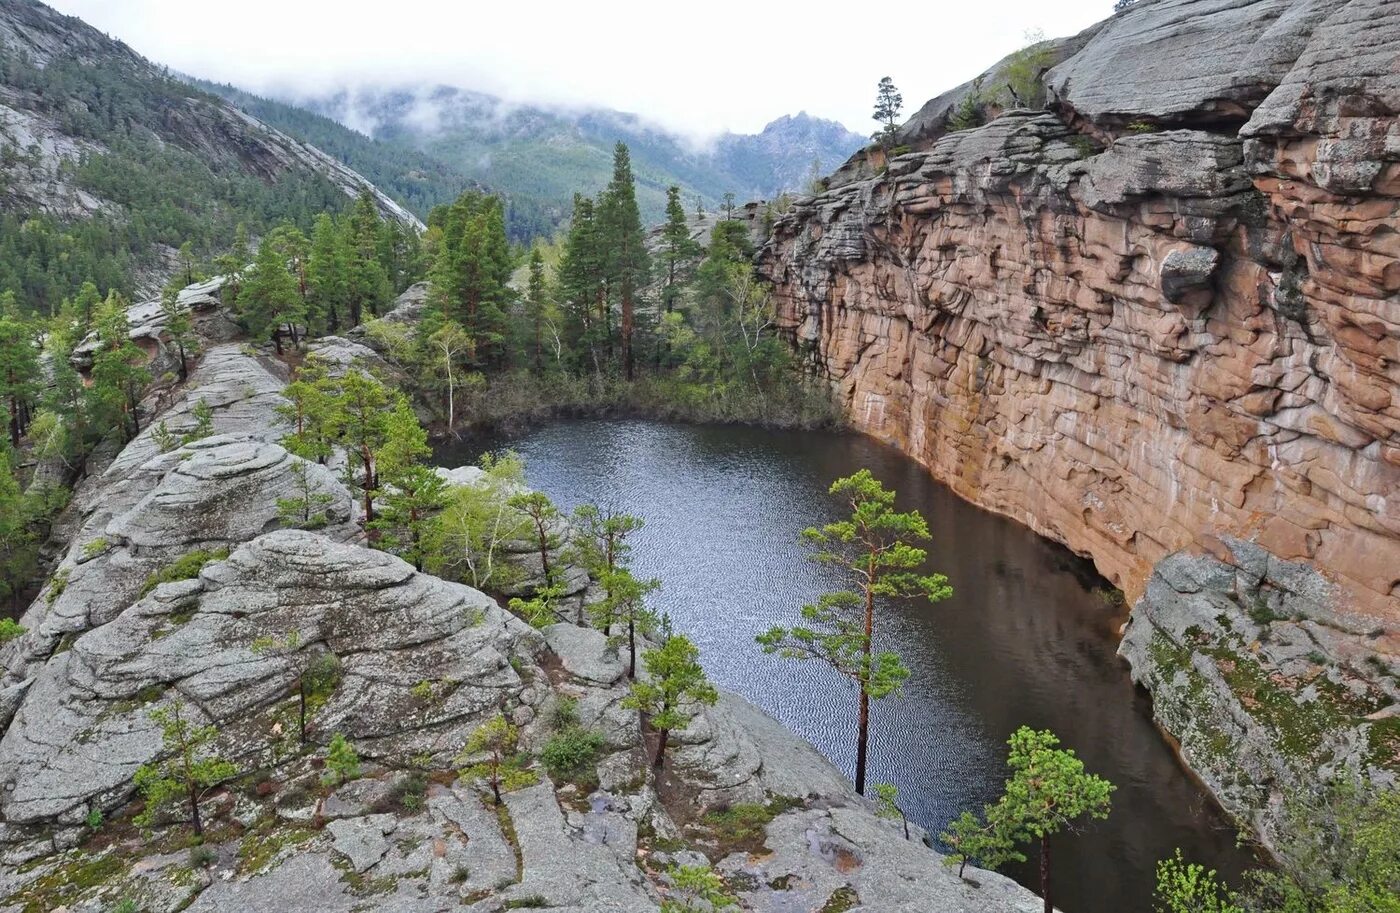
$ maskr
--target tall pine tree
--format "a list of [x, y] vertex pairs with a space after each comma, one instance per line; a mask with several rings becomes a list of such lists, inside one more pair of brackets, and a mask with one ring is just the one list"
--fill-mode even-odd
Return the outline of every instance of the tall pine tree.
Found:
[[601, 203], [601, 220], [605, 245], [608, 284], [615, 292], [621, 313], [621, 358], [624, 377], [630, 381], [635, 375], [633, 348], [636, 319], [636, 298], [639, 290], [648, 280], [650, 267], [636, 195], [629, 150], [625, 143], [619, 142], [615, 146], [613, 176], [603, 195]]

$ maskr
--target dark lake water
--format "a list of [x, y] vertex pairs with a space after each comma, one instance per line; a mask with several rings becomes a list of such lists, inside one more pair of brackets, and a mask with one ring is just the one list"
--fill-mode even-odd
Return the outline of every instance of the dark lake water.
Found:
[[[1114, 648], [1124, 613], [1097, 593], [1107, 586], [1086, 562], [1014, 522], [972, 507], [935, 482], [922, 467], [888, 447], [857, 435], [680, 425], [624, 420], [571, 420], [540, 427], [515, 438], [469, 439], [438, 453], [443, 466], [473, 462], [485, 450], [512, 448], [525, 458], [529, 483], [567, 508], [591, 501], [644, 517], [647, 525], [635, 538], [634, 569], [664, 582], [656, 602], [702, 648], [705, 666], [718, 686], [743, 694], [809, 740], [849, 775], [854, 769], [855, 692], [822, 667], [764, 655], [753, 640], [756, 633], [795, 620], [803, 603], [841, 582], [805, 558], [799, 530], [836, 519], [840, 511], [825, 492], [831, 480], [865, 467], [899, 493], [898, 507], [923, 511], [933, 533], [929, 566], [948, 575], [956, 594], [940, 604], [896, 604], [877, 617], [878, 647], [896, 649], [913, 672], [902, 693], [873, 703], [869, 781], [895, 783], [909, 818], [936, 833], [965, 808], [978, 809], [1001, 793], [1006, 738], [1021, 724], [1052, 729], [1090, 768], [1118, 785], [1111, 816], [1057, 842], [1053, 875], [1057, 905], [1068, 913], [1150, 912], [1155, 863], [1176, 848], [1232, 879], [1251, 860], [1235, 846], [1235, 831], [1185, 772], [1152, 722], [1147, 697], [1134, 687]], [[1008, 871], [1028, 886], [1037, 884], [1033, 862]]]

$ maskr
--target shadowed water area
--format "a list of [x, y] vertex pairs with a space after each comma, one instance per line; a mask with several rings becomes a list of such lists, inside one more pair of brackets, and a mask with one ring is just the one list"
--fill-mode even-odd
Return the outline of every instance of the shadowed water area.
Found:
[[[438, 462], [449, 467], [474, 462], [484, 450], [512, 448], [525, 458], [529, 483], [569, 510], [583, 502], [601, 503], [646, 518], [646, 527], [635, 536], [634, 568], [664, 582], [655, 603], [698, 643], [715, 684], [746, 696], [810, 741], [849, 775], [854, 771], [855, 692], [825, 667], [763, 655], [754, 634], [795, 620], [803, 603], [844, 583], [830, 571], [810, 562], [797, 536], [803, 528], [840, 518], [840, 508], [825, 492], [831, 480], [865, 467], [899, 493], [898, 508], [922, 511], [933, 533], [928, 567], [948, 574], [955, 596], [937, 604], [905, 603], [888, 606], [877, 618], [877, 648], [896, 649], [912, 672], [901, 694], [873, 703], [869, 782], [893, 782], [908, 817], [936, 833], [961, 811], [996, 799], [1004, 779], [1005, 740], [1019, 724], [1051, 729], [1095, 771], [1117, 784], [1112, 815], [1058, 841], [1054, 848], [1055, 901], [1066, 913], [1130, 913], [1150, 910], [1155, 863], [1176, 848], [1232, 878], [1251, 860], [1235, 846], [1235, 831], [1184, 771], [1151, 720], [1148, 702], [1114, 652], [1125, 610], [1106, 598], [1108, 586], [1086, 562], [1013, 522], [971, 506], [934, 481], [922, 467], [890, 448], [856, 435], [677, 425], [628, 420], [571, 420], [540, 427], [515, 438], [469, 439], [439, 451]], [[1025, 885], [1037, 885], [1033, 861], [1007, 870]]]

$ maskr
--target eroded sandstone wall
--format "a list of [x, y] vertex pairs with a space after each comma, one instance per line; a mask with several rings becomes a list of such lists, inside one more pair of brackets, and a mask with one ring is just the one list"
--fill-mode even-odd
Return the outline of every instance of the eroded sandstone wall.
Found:
[[1400, 623], [1400, 166], [1400, 4], [1369, 0], [1337, 4], [1289, 0], [1155, 0], [1111, 20], [1044, 78], [1055, 99], [1051, 112], [1015, 112], [893, 160], [884, 174], [806, 199], [777, 224], [761, 262], [773, 283], [781, 319], [840, 393], [856, 426], [905, 449], [966, 498], [1013, 517], [1087, 555], [1134, 599], [1142, 593], [1154, 563], [1178, 549], [1203, 549], [1227, 555], [1221, 535], [1249, 539], [1281, 559], [1309, 562], [1337, 584], [1336, 605], [1391, 625]]

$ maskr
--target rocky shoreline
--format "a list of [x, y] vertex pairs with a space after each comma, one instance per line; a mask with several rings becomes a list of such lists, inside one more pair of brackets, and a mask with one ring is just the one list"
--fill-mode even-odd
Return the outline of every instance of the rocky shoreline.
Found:
[[[363, 546], [355, 501], [331, 469], [307, 463], [314, 490], [329, 497], [329, 525], [316, 532], [276, 529], [277, 500], [291, 483], [293, 458], [276, 441], [286, 429], [275, 412], [283, 383], [271, 362], [233, 343], [208, 349], [176, 401], [156, 417], [177, 433], [187, 429], [198, 401], [212, 409], [213, 435], [161, 454], [149, 427], [80, 486], [71, 508], [72, 543], [45, 589], [20, 621], [28, 632], [1, 647], [0, 720], [0, 911], [108, 911], [128, 902], [145, 911], [500, 910], [534, 905], [569, 911], [656, 911], [669, 890], [670, 864], [709, 860], [750, 910], [1033, 911], [1039, 899], [1000, 875], [975, 871], [964, 881], [931, 850], [882, 817], [810, 746], [737, 696], [726, 695], [682, 734], [665, 783], [651, 775], [637, 713], [620, 707], [627, 690], [622, 663], [601, 632], [564, 623], [536, 631], [476, 590], [419, 572], [394, 556]], [[195, 864], [183, 825], [160, 824], [148, 835], [132, 824], [133, 774], [163, 751], [152, 711], [178, 700], [198, 724], [216, 725], [219, 749], [242, 773], [204, 801], [209, 829]], [[606, 743], [592, 793], [538, 773], [536, 784], [508, 793], [500, 810], [456, 766], [466, 738], [489, 714], [506, 711], [527, 749], [539, 750], [563, 701]], [[362, 774], [325, 796], [319, 788], [320, 751], [300, 751], [293, 724], [298, 664], [307, 651], [333, 653], [344, 667], [340, 683], [313, 716], [313, 748], [343, 732], [365, 761]], [[759, 832], [740, 841], [716, 829], [707, 815], [738, 806], [759, 810]], [[208, 557], [192, 578], [153, 583], [172, 562], [196, 552]], [[371, 354], [353, 342], [317, 342], [334, 361]], [[283, 651], [256, 649], [261, 637], [296, 645]], [[470, 470], [448, 474], [469, 483]]]

